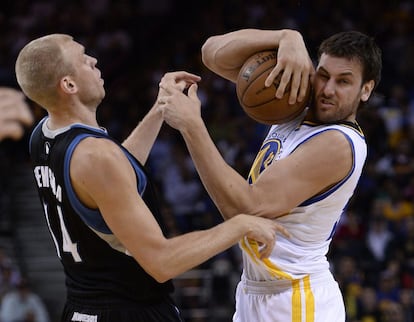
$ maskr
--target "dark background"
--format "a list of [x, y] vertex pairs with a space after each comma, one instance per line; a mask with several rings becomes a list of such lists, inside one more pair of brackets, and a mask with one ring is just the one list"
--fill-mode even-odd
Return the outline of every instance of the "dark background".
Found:
[[[157, 94], [159, 80], [166, 71], [186, 70], [202, 76], [199, 93], [203, 105], [202, 112], [211, 134], [227, 161], [245, 176], [267, 128], [247, 118], [238, 104], [233, 85], [219, 78], [201, 64], [200, 47], [209, 36], [242, 28], [280, 29], [293, 27], [302, 33], [312, 57], [316, 57], [316, 50], [321, 40], [336, 32], [353, 29], [368, 33], [376, 39], [383, 51], [383, 75], [377, 92], [358, 119], [365, 133], [369, 146], [368, 162], [355, 195], [335, 235], [329, 256], [333, 271], [343, 291], [348, 313], [348, 321], [365, 321], [370, 315], [376, 321], [413, 321], [414, 253], [414, 164], [413, 155], [414, 125], [414, 79], [413, 1], [259, 1], [218, 1], [128, 0], [40, 1], [2, 1], [0, 13], [0, 85], [17, 87], [14, 72], [14, 63], [19, 50], [30, 40], [49, 33], [68, 33], [85, 46], [89, 54], [96, 57], [104, 79], [107, 94], [98, 111], [99, 122], [116, 138], [122, 141], [151, 107]], [[205, 228], [221, 221], [220, 216], [201, 185], [185, 147], [178, 133], [164, 125], [147, 165], [158, 182], [167, 229], [166, 234], [170, 236], [191, 230]], [[46, 293], [48, 279], [33, 273], [34, 263], [27, 260], [27, 228], [20, 228], [38, 217], [30, 226], [44, 225], [42, 213], [36, 209], [36, 200], [30, 193], [18, 194], [25, 189], [31, 191], [31, 178], [25, 174], [29, 168], [27, 150], [28, 134], [20, 142], [0, 142], [1, 239], [20, 276], [32, 277], [32, 288], [44, 298], [54, 320], [61, 301], [53, 301]], [[197, 268], [191, 276], [177, 280], [176, 300], [184, 310], [187, 321], [229, 321], [233, 310], [233, 296], [235, 283], [239, 277], [241, 265], [239, 249], [234, 247]], [[31, 103], [37, 121], [44, 116], [43, 109]], [[56, 257], [52, 247], [50, 255]], [[22, 205], [29, 205], [21, 211]]]

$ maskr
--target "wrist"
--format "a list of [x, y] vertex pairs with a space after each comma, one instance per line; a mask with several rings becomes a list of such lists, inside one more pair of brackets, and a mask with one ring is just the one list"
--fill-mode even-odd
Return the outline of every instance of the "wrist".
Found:
[[179, 130], [182, 134], [185, 137], [189, 138], [193, 138], [199, 134], [205, 126], [201, 118], [202, 117], [200, 117], [192, 119], [188, 119], [182, 126]]
[[251, 230], [251, 228], [248, 222], [245, 217], [248, 215], [242, 214], [237, 214], [229, 219], [228, 221], [233, 221], [233, 226], [237, 227], [239, 236], [243, 237], [247, 235], [248, 235]]

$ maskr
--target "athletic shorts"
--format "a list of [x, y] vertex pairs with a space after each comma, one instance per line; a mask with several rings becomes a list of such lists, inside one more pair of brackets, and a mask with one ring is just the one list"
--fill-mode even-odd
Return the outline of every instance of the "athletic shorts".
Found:
[[268, 281], [256, 281], [248, 280], [243, 276], [237, 287], [236, 294], [236, 310], [232, 320], [236, 322], [328, 322], [345, 322], [345, 309], [342, 295], [338, 285], [329, 271], [326, 273], [309, 276], [292, 281], [288, 280]]
[[122, 305], [117, 304], [112, 306], [109, 302], [104, 308], [93, 305], [89, 305], [80, 304], [80, 300], [73, 301], [69, 300], [66, 303], [63, 312], [61, 321], [64, 322], [161, 322], [183, 322], [178, 309], [171, 300], [168, 299], [158, 303], [143, 305], [129, 303]]

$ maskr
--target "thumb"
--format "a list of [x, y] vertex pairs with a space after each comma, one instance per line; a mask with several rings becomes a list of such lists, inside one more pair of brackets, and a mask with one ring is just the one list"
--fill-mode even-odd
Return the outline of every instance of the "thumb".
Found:
[[197, 92], [198, 88], [198, 87], [197, 83], [194, 83], [189, 87], [188, 92], [188, 97], [192, 99], [196, 99], [198, 100]]

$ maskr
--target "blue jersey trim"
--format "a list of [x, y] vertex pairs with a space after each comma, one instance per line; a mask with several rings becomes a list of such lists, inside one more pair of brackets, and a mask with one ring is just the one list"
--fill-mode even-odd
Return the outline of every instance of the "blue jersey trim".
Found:
[[29, 154], [31, 154], [32, 150], [31, 151], [33, 137], [35, 132], [39, 129], [40, 126], [41, 128], [44, 122], [47, 118], [47, 116], [45, 116], [35, 127], [32, 132], [29, 139]]
[[135, 172], [138, 177], [138, 192], [142, 197], [146, 189], [147, 183], [147, 178], [145, 174], [142, 169], [138, 166], [133, 156], [131, 156], [129, 152], [126, 150], [125, 149], [125, 153], [127, 157], [135, 171]]
[[[102, 138], [103, 136], [87, 134], [81, 134], [72, 141], [67, 150], [64, 162], [64, 182], [68, 198], [73, 208], [86, 224], [99, 232], [107, 234], [112, 234], [112, 232], [105, 222], [103, 217], [99, 210], [92, 209], [85, 206], [78, 198], [72, 186], [70, 178], [70, 162], [74, 150], [81, 140], [90, 137]], [[145, 191], [147, 180], [145, 173], [139, 168], [134, 159], [124, 148], [123, 150], [134, 169], [138, 179], [138, 193], [142, 196]]]
[[65, 156], [64, 165], [64, 180], [65, 186], [67, 193], [68, 198], [73, 208], [85, 223], [89, 226], [100, 232], [108, 234], [112, 234], [111, 230], [106, 224], [99, 210], [92, 209], [85, 206], [82, 203], [78, 198], [72, 186], [70, 179], [70, 161], [74, 150], [81, 140], [87, 137], [91, 137], [91, 134], [81, 134], [74, 139], [69, 146]]

